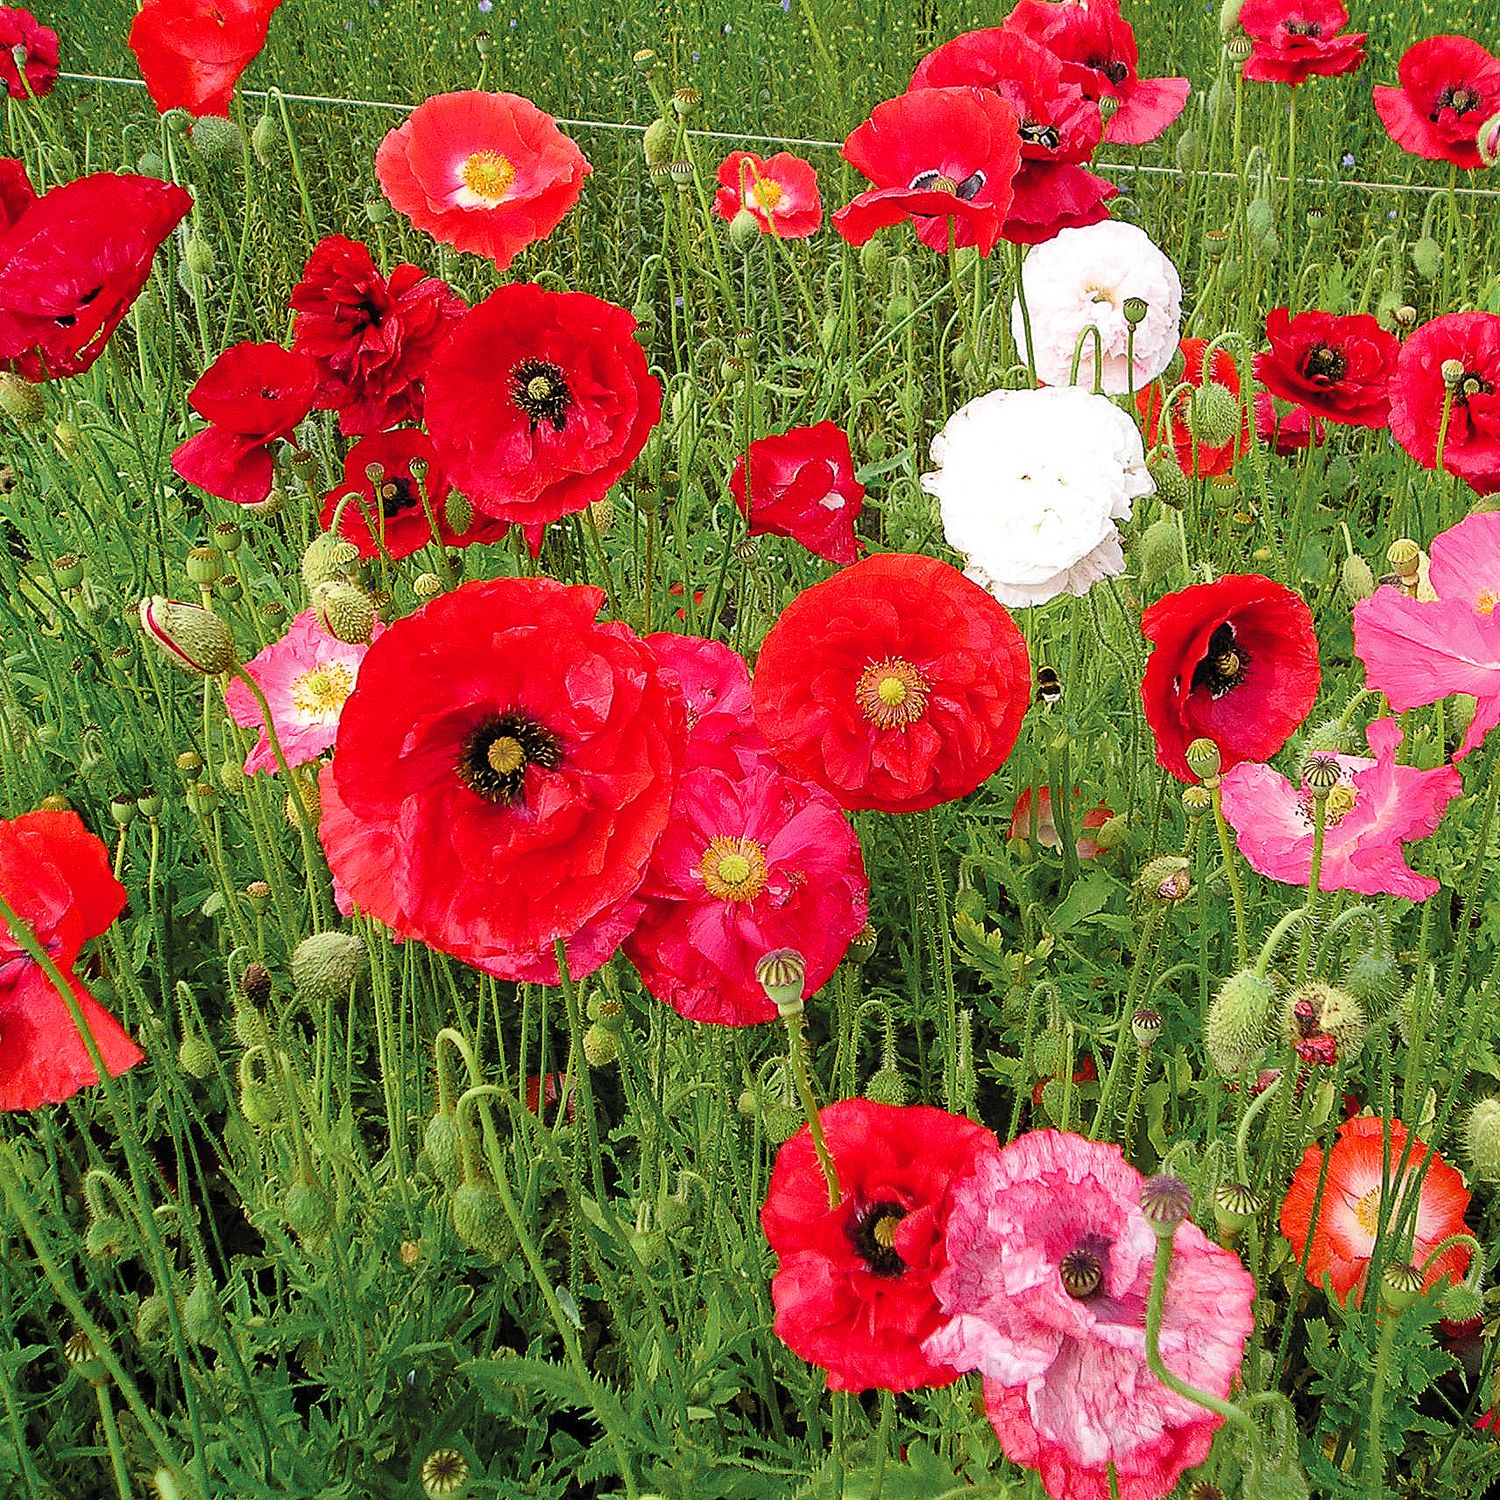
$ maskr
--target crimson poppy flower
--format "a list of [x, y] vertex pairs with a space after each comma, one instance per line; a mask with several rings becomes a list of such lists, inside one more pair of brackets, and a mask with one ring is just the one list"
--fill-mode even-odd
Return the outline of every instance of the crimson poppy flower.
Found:
[[729, 485], [740, 511], [749, 518], [749, 535], [776, 535], [791, 538], [818, 556], [839, 564], [853, 563], [859, 554], [854, 529], [866, 490], [855, 477], [848, 437], [836, 423], [827, 421], [753, 441], [748, 450], [750, 481], [748, 500], [746, 488], [746, 454], [737, 459]]
[[341, 432], [355, 437], [422, 419], [422, 379], [433, 352], [467, 310], [464, 301], [446, 283], [409, 264], [398, 265], [388, 280], [377, 271], [367, 246], [334, 234], [318, 242], [289, 301], [294, 313], [292, 349], [313, 359], [318, 371], [317, 407], [339, 411]]
[[1426, 159], [1446, 161], [1467, 170], [1483, 165], [1477, 141], [1480, 126], [1500, 109], [1500, 61], [1478, 42], [1464, 36], [1442, 35], [1421, 40], [1406, 50], [1398, 65], [1399, 87], [1380, 85], [1373, 87], [1374, 106], [1390, 138], [1406, 152]]
[[[1190, 395], [1186, 393], [1175, 402], [1170, 421], [1170, 436], [1177, 461], [1184, 473], [1205, 477], [1227, 473], [1249, 449], [1251, 441], [1248, 416], [1242, 415], [1240, 434], [1217, 446], [1194, 439], [1187, 418]], [[1163, 396], [1156, 382], [1136, 393], [1136, 406], [1143, 418], [1150, 445], [1165, 440], [1162, 419]], [[1203, 358], [1208, 341], [1201, 338], [1183, 338], [1179, 345], [1184, 363], [1178, 384], [1186, 383], [1197, 389], [1203, 382]], [[1211, 370], [1213, 382], [1223, 386], [1238, 400], [1242, 388], [1236, 362], [1227, 349], [1215, 349]]]
[[180, 445], [172, 455], [173, 468], [180, 476], [210, 494], [237, 504], [255, 504], [267, 498], [273, 481], [272, 443], [289, 437], [313, 406], [316, 370], [310, 359], [274, 344], [245, 341], [224, 350], [188, 393], [189, 405], [211, 425]]
[[1146, 719], [1157, 740], [1157, 763], [1183, 781], [1195, 780], [1184, 757], [1189, 742], [1201, 737], [1217, 744], [1225, 770], [1243, 760], [1266, 761], [1276, 754], [1312, 707], [1320, 682], [1318, 647], [1309, 608], [1298, 594], [1260, 575], [1227, 575], [1164, 596], [1144, 612], [1140, 628], [1153, 647], [1143, 676], [1142, 697]]
[[919, 241], [944, 253], [952, 246], [976, 246], [987, 257], [998, 238], [1011, 204], [1020, 143], [1015, 112], [992, 91], [960, 87], [927, 89], [882, 102], [845, 141], [842, 155], [875, 185], [832, 215], [834, 227], [851, 245], [862, 245], [880, 229], [911, 219]]
[[1020, 0], [1003, 22], [1003, 29], [1019, 33], [1047, 48], [1063, 61], [1085, 68], [1092, 76], [1085, 90], [1095, 102], [1109, 97], [1117, 106], [1105, 125], [1103, 139], [1114, 144], [1139, 145], [1154, 140], [1179, 117], [1191, 88], [1186, 78], [1140, 79], [1134, 30], [1121, 14], [1118, 0]]
[[391, 205], [437, 242], [490, 259], [499, 271], [507, 268], [520, 250], [549, 235], [580, 197], [584, 179], [592, 169], [577, 145], [557, 128], [552, 117], [520, 95], [467, 90], [428, 98], [383, 139], [376, 156], [376, 174]]
[[[1435, 468], [1445, 405], [1449, 406], [1447, 427], [1443, 437], [1442, 464], [1445, 471], [1456, 474], [1482, 495], [1500, 491], [1500, 315], [1478, 312], [1443, 314], [1412, 333], [1401, 347], [1391, 385], [1390, 430], [1398, 442], [1422, 467]], [[1451, 388], [1451, 405], [1442, 367], [1453, 361], [1461, 369]]]
[[0, 6], [0, 79], [12, 99], [42, 98], [51, 92], [59, 72], [59, 38], [54, 30], [38, 22], [33, 14], [22, 8]]
[[567, 1121], [572, 1122], [575, 1116], [577, 1087], [573, 1079], [566, 1073], [549, 1072], [544, 1075], [532, 1075], [527, 1081], [525, 1093], [526, 1108], [535, 1115], [551, 1111], [562, 1102]]
[[742, 656], [724, 643], [674, 632], [658, 632], [644, 638], [657, 657], [662, 677], [681, 694], [685, 707], [688, 737], [685, 771], [710, 765], [734, 777], [771, 758], [768, 745], [752, 718], [750, 671]]
[[[652, 650], [622, 624], [594, 622], [604, 593], [539, 577], [466, 583], [389, 626], [371, 646], [340, 718], [333, 763], [335, 789], [347, 816], [330, 841], [326, 804], [323, 831], [331, 866], [358, 903], [401, 933], [500, 972], [528, 960], [551, 967], [554, 942], [576, 939], [589, 924], [615, 918], [639, 885], [667, 820], [686, 748], [681, 699], [661, 677]], [[361, 837], [346, 836], [350, 819], [364, 830]]]
[[828, 789], [845, 808], [902, 812], [929, 808], [972, 792], [1003, 763], [1015, 743], [1030, 697], [1030, 672], [1024, 639], [1008, 612], [991, 595], [946, 563], [916, 554], [880, 554], [861, 561], [800, 594], [784, 610], [763, 642], [753, 685], [754, 715], [777, 760]]
[[636, 321], [625, 309], [583, 293], [548, 291], [526, 282], [503, 286], [470, 310], [434, 355], [426, 376], [426, 419], [436, 450], [451, 481], [485, 514], [520, 524], [544, 522], [578, 511], [604, 496], [640, 453], [661, 412], [661, 389], [633, 335]]
[[[140, 1063], [144, 1054], [91, 994], [73, 970], [85, 942], [102, 934], [125, 907], [126, 892], [111, 872], [107, 850], [73, 812], [40, 811], [0, 822], [0, 892], [65, 978], [109, 1074], [115, 1077]], [[44, 969], [22, 947], [4, 921], [0, 919], [0, 1111], [29, 1110], [62, 1101], [99, 1080], [95, 1066], [65, 1002]]]
[[765, 160], [752, 152], [736, 151], [727, 156], [718, 168], [715, 207], [721, 217], [732, 220], [741, 210], [751, 213], [763, 232], [782, 238], [804, 238], [812, 235], [822, 224], [822, 208], [815, 170], [807, 160], [783, 151]]
[[796, 1355], [825, 1370], [828, 1389], [904, 1391], [953, 1383], [959, 1371], [924, 1354], [922, 1342], [945, 1322], [932, 1283], [947, 1264], [946, 1233], [953, 1190], [980, 1161], [999, 1153], [991, 1132], [967, 1119], [928, 1106], [893, 1106], [855, 1097], [826, 1106], [818, 1115], [838, 1179], [840, 1199], [834, 1208], [806, 1124], [780, 1148], [770, 1178], [760, 1223], [779, 1264], [771, 1285], [776, 1333]]
[[1013, 194], [1000, 234], [1011, 243], [1034, 244], [1053, 238], [1062, 228], [1087, 226], [1107, 217], [1106, 201], [1119, 191], [1115, 186], [1083, 169], [1103, 135], [1102, 113], [1089, 92], [1095, 75], [1085, 68], [1060, 60], [1053, 52], [1017, 32], [997, 27], [966, 33], [938, 47], [917, 66], [909, 87], [914, 91], [967, 84], [994, 91], [1011, 106], [1019, 123], [1020, 163], [1014, 177]]
[[1268, 313], [1265, 327], [1271, 350], [1254, 356], [1254, 374], [1275, 395], [1319, 414], [1331, 422], [1378, 428], [1388, 425], [1390, 404], [1389, 387], [1400, 348], [1399, 341], [1368, 314], [1337, 315], [1314, 310], [1291, 316], [1283, 306]]
[[0, 234], [7, 230], [36, 202], [37, 196], [31, 184], [23, 162], [14, 158], [0, 158]]
[[1364, 60], [1366, 33], [1343, 33], [1350, 16], [1342, 0], [1244, 0], [1237, 20], [1253, 46], [1242, 72], [1247, 80], [1289, 84], [1294, 87], [1314, 76], [1339, 76], [1356, 70]]
[[227, 116], [239, 77], [264, 47], [271, 17], [282, 0], [144, 0], [131, 26], [129, 41], [149, 93], [160, 114], [179, 107], [196, 116]]
[[57, 186], [37, 198], [18, 163], [4, 173], [3, 204], [8, 224], [0, 235], [0, 366], [34, 382], [77, 375], [90, 368], [144, 286], [158, 248], [191, 208], [193, 199], [180, 187], [147, 176], [98, 173]]

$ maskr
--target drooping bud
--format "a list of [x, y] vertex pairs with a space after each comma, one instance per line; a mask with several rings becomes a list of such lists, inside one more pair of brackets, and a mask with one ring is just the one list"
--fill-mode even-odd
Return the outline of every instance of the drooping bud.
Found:
[[360, 562], [358, 548], [353, 544], [335, 533], [320, 533], [314, 537], [304, 553], [301, 568], [304, 584], [310, 592], [327, 583], [352, 583], [357, 579]]
[[874, 1102], [898, 1106], [904, 1105], [910, 1095], [904, 1078], [896, 1067], [883, 1065], [870, 1076], [865, 1086], [864, 1097]]
[[648, 167], [653, 167], [671, 162], [676, 154], [677, 127], [675, 123], [659, 117], [646, 127], [642, 140], [644, 157]]
[[1443, 250], [1439, 242], [1430, 235], [1424, 235], [1411, 246], [1411, 259], [1414, 267], [1424, 280], [1432, 281], [1436, 277], [1440, 269], [1443, 256]]
[[1141, 535], [1135, 554], [1139, 561], [1139, 573], [1141, 580], [1149, 589], [1165, 581], [1172, 569], [1182, 562], [1182, 545], [1176, 522], [1168, 518], [1162, 518], [1152, 523]]
[[157, 595], [140, 601], [139, 618], [143, 633], [183, 670], [199, 676], [215, 676], [232, 669], [238, 661], [232, 634], [224, 621], [213, 612], [198, 606], [174, 602]]
[[212, 1048], [202, 1036], [196, 1033], [190, 1033], [183, 1038], [178, 1049], [177, 1058], [179, 1066], [189, 1077], [199, 1080], [207, 1078], [213, 1071], [215, 1056]]
[[1205, 1023], [1205, 1045], [1214, 1066], [1223, 1076], [1234, 1076], [1253, 1066], [1263, 1055], [1267, 1046], [1270, 1011], [1276, 999], [1276, 986], [1253, 969], [1245, 968], [1228, 977], [1220, 986], [1210, 1004]]
[[439, 1108], [428, 1122], [423, 1137], [423, 1148], [434, 1174], [450, 1192], [456, 1190], [461, 1179], [461, 1162], [458, 1129], [455, 1112], [451, 1109]]
[[497, 1263], [509, 1259], [515, 1248], [514, 1235], [500, 1196], [491, 1183], [480, 1180], [462, 1183], [454, 1194], [451, 1207], [453, 1225], [459, 1240], [476, 1253], [485, 1255]]
[[313, 592], [313, 603], [316, 616], [323, 628], [336, 639], [347, 644], [364, 645], [370, 642], [377, 616], [375, 604], [369, 595], [361, 589], [347, 583], [332, 582], [319, 585]]
[[327, 1192], [319, 1185], [310, 1181], [297, 1181], [288, 1189], [283, 1205], [283, 1217], [288, 1227], [300, 1242], [305, 1244], [321, 1240], [332, 1226], [334, 1215], [334, 1204]]
[[244, 150], [244, 140], [238, 127], [227, 117], [205, 115], [194, 122], [189, 138], [191, 152], [205, 165], [217, 167], [242, 157]]
[[1342, 564], [1340, 578], [1344, 594], [1351, 604], [1357, 603], [1373, 594], [1376, 586], [1374, 574], [1367, 561], [1359, 554], [1349, 554]]
[[1486, 1098], [1475, 1103], [1465, 1123], [1465, 1146], [1475, 1176], [1481, 1181], [1491, 1184], [1500, 1184], [1500, 1099]]
[[293, 952], [290, 966], [294, 986], [301, 997], [321, 1004], [347, 998], [352, 988], [365, 974], [368, 964], [368, 954], [363, 939], [352, 933], [329, 931], [314, 934], [302, 940]]
[[585, 1059], [591, 1068], [599, 1068], [611, 1065], [618, 1057], [619, 1045], [616, 1031], [596, 1021], [585, 1030], [581, 1044]]
[[1174, 905], [1187, 899], [1192, 893], [1191, 865], [1180, 855], [1161, 855], [1147, 862], [1137, 878], [1137, 886], [1148, 902], [1158, 905]]
[[269, 166], [277, 164], [286, 153], [287, 140], [278, 118], [268, 112], [263, 114], [252, 129], [250, 140], [252, 149], [260, 163]]
[[731, 247], [741, 255], [747, 254], [758, 246], [762, 236], [760, 224], [753, 213], [746, 209], [740, 209], [729, 222], [728, 236]]
[[46, 413], [41, 387], [25, 381], [15, 374], [7, 372], [0, 375], [0, 409], [18, 425], [31, 425], [41, 421]]
[[1239, 400], [1227, 387], [1212, 379], [1201, 384], [1193, 393], [1188, 403], [1187, 424], [1190, 431], [1201, 443], [1215, 448], [1234, 441], [1242, 426], [1242, 416]]

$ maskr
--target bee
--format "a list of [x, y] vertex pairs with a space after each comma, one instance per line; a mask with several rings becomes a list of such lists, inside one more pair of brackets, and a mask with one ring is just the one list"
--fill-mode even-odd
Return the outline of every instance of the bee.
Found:
[[1056, 672], [1048, 666], [1038, 667], [1034, 700], [1036, 704], [1051, 706], [1060, 701], [1062, 694], [1062, 685]]

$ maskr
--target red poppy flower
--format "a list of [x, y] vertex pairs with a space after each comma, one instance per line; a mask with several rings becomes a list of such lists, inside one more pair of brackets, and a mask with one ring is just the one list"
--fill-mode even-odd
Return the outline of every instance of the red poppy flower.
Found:
[[709, 766], [685, 774], [666, 829], [639, 894], [645, 911], [624, 947], [649, 992], [690, 1020], [741, 1027], [776, 1020], [778, 1012], [756, 977], [756, 964], [769, 951], [793, 947], [806, 961], [806, 994], [814, 994], [828, 981], [867, 918], [868, 888], [858, 841], [838, 805], [823, 789], [784, 774], [765, 760], [734, 776]]
[[577, 1086], [567, 1073], [549, 1072], [544, 1075], [532, 1075], [527, 1081], [525, 1095], [526, 1108], [533, 1114], [552, 1113], [559, 1102], [563, 1102], [566, 1118], [570, 1123], [575, 1118]]
[[890, 1106], [855, 1097], [824, 1107], [819, 1116], [839, 1182], [840, 1202], [830, 1209], [827, 1186], [806, 1125], [781, 1147], [771, 1174], [760, 1223], [779, 1264], [771, 1285], [776, 1333], [795, 1354], [826, 1371], [829, 1389], [902, 1391], [951, 1384], [960, 1372], [923, 1354], [922, 1343], [944, 1320], [932, 1283], [947, 1264], [946, 1233], [952, 1190], [981, 1158], [999, 1153], [992, 1133], [968, 1119], [926, 1106]]
[[0, 235], [0, 365], [32, 382], [77, 375], [90, 368], [144, 286], [156, 251], [193, 205], [191, 197], [180, 187], [150, 177], [98, 173], [56, 187], [37, 198], [18, 163], [4, 172], [3, 205], [8, 224]]
[[1391, 388], [1390, 432], [1413, 459], [1428, 469], [1436, 467], [1438, 438], [1449, 393], [1442, 367], [1452, 360], [1462, 368], [1454, 384], [1442, 454], [1443, 469], [1459, 476], [1481, 495], [1500, 491], [1500, 315], [1478, 312], [1444, 314], [1414, 331], [1401, 347]]
[[340, 412], [340, 429], [347, 435], [364, 435], [422, 419], [422, 378], [433, 352], [467, 310], [465, 302], [444, 283], [411, 264], [398, 265], [388, 280], [377, 271], [367, 246], [338, 236], [327, 236], [315, 248], [289, 301], [294, 313], [292, 348], [314, 360], [318, 377], [317, 406]]
[[1018, 33], [1050, 50], [1063, 61], [1085, 68], [1092, 76], [1086, 90], [1092, 100], [1112, 99], [1118, 106], [1105, 124], [1103, 139], [1111, 143], [1138, 145], [1154, 140], [1179, 117], [1191, 88], [1186, 78], [1140, 79], [1138, 71], [1138, 50], [1132, 26], [1121, 16], [1118, 0], [1020, 0], [1003, 23], [1004, 29]]
[[604, 593], [543, 578], [508, 578], [465, 584], [393, 624], [371, 645], [340, 719], [333, 763], [337, 797], [367, 836], [329, 841], [325, 806], [325, 850], [355, 900], [399, 932], [488, 967], [526, 960], [550, 965], [552, 945], [616, 914], [640, 883], [668, 816], [686, 747], [680, 697], [662, 680], [651, 650], [623, 625], [594, 623]]
[[1145, 716], [1157, 740], [1157, 763], [1181, 780], [1195, 780], [1185, 760], [1186, 746], [1196, 738], [1206, 738], [1218, 745], [1224, 770], [1244, 760], [1266, 761], [1276, 754], [1313, 706], [1320, 682], [1318, 647], [1309, 608], [1298, 594], [1260, 575], [1226, 575], [1211, 583], [1195, 585], [1162, 597], [1144, 612], [1140, 628], [1153, 645], [1141, 685]]
[[1299, 85], [1314, 75], [1332, 77], [1352, 72], [1364, 62], [1366, 33], [1343, 33], [1350, 16], [1342, 0], [1245, 0], [1238, 14], [1238, 23], [1253, 44], [1242, 72], [1247, 80]]
[[1287, 412], [1279, 411], [1274, 397], [1268, 391], [1259, 391], [1254, 398], [1257, 437], [1279, 456], [1289, 457], [1312, 446], [1321, 446], [1327, 435], [1324, 420], [1304, 407], [1295, 405]]
[[227, 116], [239, 77], [264, 47], [271, 17], [282, 0], [144, 0], [131, 26], [129, 41], [149, 93], [160, 114], [179, 107], [196, 116]]
[[54, 30], [38, 22], [34, 15], [26, 9], [0, 6], [0, 79], [12, 99], [23, 100], [32, 97], [41, 98], [50, 93], [59, 72], [59, 38]]
[[750, 212], [764, 232], [781, 238], [804, 238], [812, 235], [822, 224], [822, 208], [815, 170], [807, 160], [783, 151], [766, 160], [751, 152], [734, 151], [718, 167], [715, 209], [721, 217], [732, 220], [741, 210]]
[[1035, 244], [1053, 238], [1061, 228], [1087, 226], [1107, 217], [1106, 201], [1117, 193], [1117, 187], [1083, 169], [1102, 137], [1103, 123], [1098, 105], [1090, 95], [1095, 75], [1085, 68], [1060, 60], [1053, 52], [1015, 31], [990, 27], [959, 36], [937, 48], [919, 64], [909, 85], [913, 91], [966, 84], [996, 91], [1011, 106], [1020, 124], [1020, 164], [1013, 183], [1013, 197], [1000, 232], [1012, 243]]
[[1273, 394], [1315, 412], [1332, 422], [1378, 428], [1387, 426], [1389, 418], [1389, 386], [1401, 345], [1369, 314], [1338, 315], [1314, 310], [1290, 316], [1287, 307], [1271, 310], [1265, 324], [1271, 351], [1255, 356], [1254, 374]]
[[749, 535], [774, 535], [792, 538], [816, 555], [838, 564], [852, 564], [859, 556], [854, 527], [866, 491], [854, 475], [852, 454], [846, 434], [836, 423], [825, 420], [815, 425], [756, 440], [749, 445], [750, 493], [746, 499], [746, 455], [738, 457], [729, 484], [740, 511], [749, 518]]
[[[1384, 1141], [1388, 1123], [1375, 1116], [1358, 1116], [1340, 1126], [1323, 1174], [1323, 1149], [1316, 1142], [1304, 1152], [1281, 1208], [1280, 1227], [1299, 1260], [1306, 1251], [1306, 1277], [1313, 1286], [1322, 1286], [1326, 1274], [1340, 1304], [1358, 1287], [1361, 1296], [1382, 1214], [1392, 1229], [1430, 1149], [1398, 1120], [1388, 1122], [1389, 1144]], [[1410, 1246], [1387, 1245], [1397, 1258], [1405, 1257], [1420, 1268], [1437, 1245], [1450, 1236], [1468, 1232], [1464, 1217], [1471, 1199], [1459, 1174], [1434, 1151], [1422, 1179]], [[1446, 1249], [1427, 1270], [1423, 1286], [1464, 1276], [1471, 1252], [1461, 1245]], [[1311, 1219], [1321, 1176], [1325, 1179], [1316, 1227]]]
[[[1213, 445], [1194, 439], [1187, 420], [1190, 395], [1186, 393], [1175, 402], [1170, 421], [1170, 437], [1177, 460], [1184, 473], [1205, 477], [1227, 473], [1250, 448], [1251, 438], [1248, 416], [1243, 416], [1239, 435], [1222, 444]], [[1161, 420], [1163, 397], [1158, 383], [1154, 382], [1136, 394], [1136, 406], [1144, 421], [1148, 444], [1153, 445], [1165, 439]], [[1184, 364], [1179, 381], [1197, 388], [1203, 383], [1203, 357], [1208, 341], [1201, 338], [1183, 338], [1179, 344]], [[1237, 364], [1230, 353], [1221, 348], [1215, 350], [1212, 362], [1212, 379], [1239, 399], [1241, 386]]]
[[576, 144], [556, 127], [552, 117], [520, 95], [469, 90], [430, 97], [384, 138], [376, 154], [376, 171], [383, 191], [394, 208], [439, 243], [488, 258], [502, 271], [522, 249], [550, 234], [578, 200], [591, 167]]
[[578, 511], [604, 496], [640, 453], [661, 412], [661, 389], [633, 335], [636, 321], [627, 310], [583, 293], [556, 293], [525, 282], [503, 286], [470, 310], [430, 361], [426, 379], [426, 419], [435, 447], [452, 482], [485, 514], [520, 524], [544, 522]]
[[14, 158], [0, 158], [0, 234], [9, 229], [36, 201], [36, 194], [30, 182], [23, 162]]
[[210, 494], [237, 504], [255, 504], [267, 498], [273, 481], [272, 443], [289, 437], [313, 406], [316, 370], [311, 360], [274, 344], [241, 342], [223, 351], [188, 394], [189, 405], [211, 425], [185, 442], [172, 453], [172, 466], [180, 476]]
[[1015, 743], [1030, 696], [1030, 672], [1024, 639], [1005, 608], [947, 563], [915, 554], [880, 554], [861, 561], [797, 596], [784, 610], [762, 645], [753, 686], [754, 714], [776, 757], [792, 770], [826, 787], [844, 807], [900, 812], [929, 808], [972, 792], [1003, 763]]
[[752, 718], [750, 673], [747, 664], [737, 652], [721, 642], [673, 632], [659, 632], [644, 638], [656, 655], [662, 677], [681, 694], [684, 701], [688, 734], [686, 771], [710, 765], [734, 777], [771, 759], [768, 745]]
[[882, 102], [845, 141], [842, 155], [875, 185], [833, 215], [834, 228], [851, 244], [862, 245], [880, 229], [911, 219], [921, 242], [945, 253], [951, 246], [977, 246], [981, 255], [990, 254], [1011, 205], [1020, 144], [1015, 112], [992, 91], [962, 87], [928, 89]]
[[1399, 87], [1380, 85], [1373, 89], [1374, 106], [1390, 138], [1406, 152], [1428, 159], [1445, 161], [1469, 170], [1483, 165], [1477, 142], [1480, 126], [1500, 109], [1500, 61], [1478, 42], [1464, 36], [1440, 35], [1417, 42], [1404, 53], [1398, 65]]
[[[75, 1001], [111, 1077], [139, 1064], [144, 1055], [113, 1017], [99, 1005], [73, 970], [84, 942], [102, 934], [125, 907], [126, 892], [111, 872], [107, 850], [73, 812], [40, 811], [0, 822], [0, 892], [69, 982]], [[28, 1110], [62, 1101], [98, 1081], [97, 1072], [67, 1006], [44, 969], [29, 956], [4, 921], [0, 919], [0, 1111]]]

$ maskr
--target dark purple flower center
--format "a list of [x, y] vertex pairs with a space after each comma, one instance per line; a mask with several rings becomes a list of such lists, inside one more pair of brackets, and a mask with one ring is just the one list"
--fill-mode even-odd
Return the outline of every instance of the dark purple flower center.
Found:
[[562, 759], [562, 744], [554, 733], [521, 712], [509, 711], [482, 721], [464, 741], [457, 768], [460, 779], [479, 796], [493, 803], [510, 806], [522, 793], [527, 765], [535, 765], [548, 770], [555, 769]]
[[1286, 32], [1291, 36], [1315, 39], [1321, 36], [1323, 29], [1321, 23], [1314, 21], [1289, 21], [1285, 23]]
[[1083, 65], [1103, 74], [1109, 82], [1117, 87], [1125, 82], [1129, 75], [1129, 70], [1123, 62], [1112, 58], [1096, 57], [1089, 60]]
[[934, 168], [919, 173], [910, 181], [909, 190], [913, 191], [949, 193], [963, 201], [972, 201], [984, 187], [987, 175], [982, 171], [977, 171], [958, 181]]
[[1438, 96], [1437, 107], [1429, 117], [1432, 122], [1436, 123], [1443, 108], [1451, 109], [1455, 115], [1461, 116], [1479, 107], [1482, 101], [1482, 96], [1478, 90], [1462, 85], [1448, 85]]
[[1020, 123], [1019, 136], [1023, 142], [1034, 145], [1039, 145], [1050, 151], [1056, 151], [1060, 144], [1059, 132], [1051, 125], [1029, 120]]
[[1232, 624], [1226, 621], [1216, 627], [1210, 638], [1207, 651], [1195, 668], [1191, 682], [1191, 689], [1205, 688], [1216, 701], [1244, 682], [1250, 662], [1249, 656], [1237, 638]]
[[521, 361], [511, 370], [512, 397], [516, 405], [527, 415], [532, 434], [544, 420], [558, 433], [564, 430], [569, 409], [576, 403], [561, 369], [548, 361], [533, 357]]
[[421, 499], [417, 486], [409, 476], [386, 477], [379, 489], [379, 500], [381, 513], [385, 519], [389, 520], [420, 505]]
[[1095, 1236], [1087, 1236], [1062, 1256], [1059, 1265], [1059, 1278], [1064, 1289], [1071, 1297], [1083, 1301], [1093, 1299], [1103, 1288], [1107, 1244]]
[[1347, 373], [1348, 361], [1343, 351], [1320, 341], [1312, 346], [1305, 353], [1302, 363], [1302, 373], [1306, 378], [1334, 383], [1343, 379]]
[[893, 1278], [905, 1272], [909, 1267], [894, 1248], [896, 1228], [907, 1213], [906, 1207], [891, 1201], [880, 1201], [866, 1206], [857, 1211], [849, 1224], [849, 1237], [855, 1252], [871, 1272], [878, 1276]]

